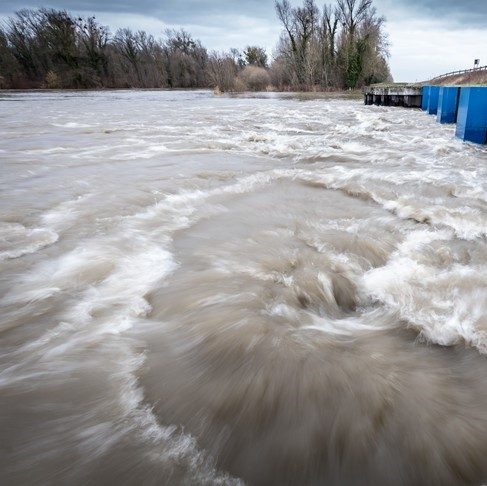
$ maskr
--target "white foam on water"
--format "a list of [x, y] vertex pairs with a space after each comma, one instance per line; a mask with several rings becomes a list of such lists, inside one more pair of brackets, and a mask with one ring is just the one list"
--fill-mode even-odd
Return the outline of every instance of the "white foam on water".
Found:
[[0, 223], [0, 260], [15, 259], [25, 255], [34, 253], [57, 242], [60, 236], [54, 231], [48, 228], [27, 228], [20, 224]]
[[440, 205], [431, 204], [428, 206], [424, 206], [424, 202], [420, 202], [413, 196], [393, 201], [381, 201], [384, 207], [404, 219], [411, 218], [419, 222], [431, 222], [434, 224], [447, 226], [454, 229], [457, 236], [467, 240], [473, 240], [487, 235], [487, 217], [483, 215], [480, 211], [469, 207], [450, 209]]
[[310, 314], [312, 323], [301, 328], [302, 331], [313, 330], [323, 332], [329, 335], [352, 338], [356, 337], [362, 333], [384, 331], [382, 330], [390, 329], [391, 325], [388, 321], [389, 315], [384, 315], [383, 310], [372, 310], [356, 316], [340, 319], [336, 319], [325, 316], [318, 316], [315, 314]]
[[41, 220], [44, 225], [52, 228], [57, 231], [62, 231], [71, 226], [77, 219], [82, 205], [90, 201], [93, 196], [90, 192], [85, 194], [81, 195], [61, 203], [46, 212], [41, 216]]
[[76, 122], [68, 122], [66, 123], [53, 123], [52, 125], [56, 127], [65, 128], [89, 128], [97, 125], [92, 125], [84, 123]]
[[321, 183], [326, 188], [343, 190], [350, 194], [366, 196], [391, 212], [404, 219], [413, 219], [419, 222], [429, 222], [433, 224], [452, 228], [459, 238], [473, 240], [487, 235], [487, 214], [478, 209], [467, 206], [451, 208], [446, 206], [439, 201], [418, 195], [401, 196], [391, 199], [390, 189], [382, 193], [369, 187], [369, 183], [375, 183], [375, 188], [383, 181], [394, 184], [403, 184], [411, 178], [407, 176], [403, 182], [400, 176], [391, 174], [384, 177], [381, 173], [369, 168], [347, 169], [341, 166], [335, 166], [325, 172], [297, 171], [295, 176], [305, 181]]
[[[125, 334], [152, 310], [145, 297], [156, 285], [173, 272], [177, 265], [171, 250], [173, 233], [198, 221], [197, 208], [211, 197], [248, 192], [264, 187], [281, 175], [272, 172], [239, 178], [233, 183], [207, 191], [196, 190], [167, 195], [162, 200], [134, 215], [121, 218], [118, 226], [113, 234], [89, 238], [69, 252], [39, 263], [21, 278], [1, 300], [1, 305], [28, 304], [63, 294], [76, 296], [61, 314], [59, 323], [36, 339], [25, 343], [13, 352], [16, 364], [0, 372], [0, 387], [4, 389], [15, 387], [37, 388], [49, 383], [53, 386], [61, 376], [75, 372], [80, 365], [72, 358], [86, 350], [116, 346], [116, 354], [105, 356], [103, 365], [114, 383], [119, 382], [117, 396], [123, 411], [118, 420], [126, 425], [121, 429], [119, 425], [111, 423], [79, 428], [78, 445], [90, 452], [86, 457], [87, 462], [107, 453], [115, 444], [134, 431], [151, 444], [151, 453], [161, 461], [183, 462], [193, 480], [202, 481], [204, 477], [213, 484], [239, 484], [239, 481], [216, 472], [208, 458], [199, 451], [193, 438], [179, 432], [173, 427], [160, 425], [150, 409], [143, 402], [143, 391], [138, 386], [136, 374], [144, 358]], [[56, 228], [75, 223], [80, 213], [77, 207], [80, 201], [84, 202], [86, 196], [62, 204], [45, 215], [42, 220]]]
[[423, 249], [431, 251], [430, 243], [437, 241], [451, 241], [452, 232], [420, 230], [408, 234], [405, 240], [392, 255], [385, 266], [371, 270], [364, 275], [362, 281], [362, 290], [372, 298], [378, 300], [397, 312], [399, 316], [420, 331], [420, 335], [429, 341], [442, 345], [453, 345], [464, 342], [476, 348], [483, 353], [487, 353], [487, 265], [466, 265], [459, 263], [453, 263], [446, 267], [439, 267], [421, 257]]

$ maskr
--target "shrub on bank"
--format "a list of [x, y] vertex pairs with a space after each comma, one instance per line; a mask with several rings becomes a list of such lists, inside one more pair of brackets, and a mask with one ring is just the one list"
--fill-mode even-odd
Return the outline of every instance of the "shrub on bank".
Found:
[[270, 77], [266, 69], [257, 66], [249, 65], [244, 68], [239, 74], [239, 79], [244, 83], [248, 90], [255, 91], [263, 91], [267, 89], [271, 82]]
[[62, 87], [58, 76], [54, 71], [50, 70], [47, 74], [45, 78], [45, 87], [48, 89], [58, 89]]

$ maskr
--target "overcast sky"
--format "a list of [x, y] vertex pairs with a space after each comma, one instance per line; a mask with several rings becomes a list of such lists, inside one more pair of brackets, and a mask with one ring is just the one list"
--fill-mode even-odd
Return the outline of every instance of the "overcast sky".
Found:
[[[200, 40], [208, 49], [225, 50], [231, 47], [242, 48], [249, 44], [264, 46], [271, 56], [281, 29], [275, 15], [273, 0], [44, 0], [0, 0], [0, 17], [7, 17], [20, 8], [43, 6], [66, 9], [80, 15], [95, 14], [99, 21], [110, 26], [113, 32], [120, 27], [130, 27], [135, 30], [142, 29], [159, 36], [165, 28], [183, 27]], [[472, 67], [474, 58], [480, 58], [482, 65], [487, 65], [487, 0], [374, 0], [378, 11], [387, 17], [386, 28], [389, 36], [391, 70], [396, 81], [421, 81], [449, 71]], [[297, 5], [299, 0], [292, 0]]]

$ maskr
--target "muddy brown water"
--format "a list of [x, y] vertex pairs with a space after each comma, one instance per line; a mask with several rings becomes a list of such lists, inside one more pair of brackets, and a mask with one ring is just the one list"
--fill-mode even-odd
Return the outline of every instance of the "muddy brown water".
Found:
[[356, 99], [268, 94], [216, 98], [211, 92], [108, 91], [104, 92], [17, 92], [0, 94], [1, 219], [0, 224], [0, 483], [11, 485], [49, 484], [192, 485], [480, 485], [487, 480], [487, 149], [455, 140], [452, 127], [442, 126], [421, 111], [365, 106]]

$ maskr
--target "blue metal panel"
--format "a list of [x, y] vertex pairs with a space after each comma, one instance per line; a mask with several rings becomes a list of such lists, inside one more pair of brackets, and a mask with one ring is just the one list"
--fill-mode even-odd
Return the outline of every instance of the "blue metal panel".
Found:
[[441, 87], [439, 92], [439, 96], [437, 116], [437, 121], [443, 124], [446, 123], [455, 123], [457, 118], [458, 104], [459, 94], [460, 88], [456, 87]]
[[422, 89], [422, 109], [423, 111], [427, 111], [428, 107], [430, 90], [430, 86], [423, 86]]
[[428, 105], [428, 113], [436, 115], [437, 114], [439, 95], [439, 91], [440, 87], [438, 86], [430, 86], [429, 100]]
[[460, 89], [460, 93], [457, 119], [456, 136], [464, 140], [482, 144], [487, 143], [487, 87], [468, 87]]

